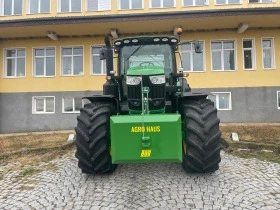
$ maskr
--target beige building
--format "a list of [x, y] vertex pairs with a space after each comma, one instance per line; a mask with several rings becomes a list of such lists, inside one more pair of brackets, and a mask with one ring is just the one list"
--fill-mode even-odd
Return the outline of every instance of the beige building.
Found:
[[[47, 130], [72, 129], [76, 123], [76, 115], [84, 102], [81, 98], [101, 91], [105, 80], [105, 64], [99, 60], [99, 50], [103, 43], [104, 36], [116, 31], [119, 37], [146, 35], [173, 35], [174, 29], [179, 26], [184, 30], [181, 40], [190, 42], [181, 46], [182, 61], [184, 70], [190, 73], [188, 80], [192, 88], [212, 92], [209, 97], [215, 102], [222, 122], [280, 122], [280, 47], [280, 21], [280, 0], [0, 0], [0, 123], [0, 133]], [[195, 54], [192, 40], [198, 40], [203, 46], [203, 54]]]

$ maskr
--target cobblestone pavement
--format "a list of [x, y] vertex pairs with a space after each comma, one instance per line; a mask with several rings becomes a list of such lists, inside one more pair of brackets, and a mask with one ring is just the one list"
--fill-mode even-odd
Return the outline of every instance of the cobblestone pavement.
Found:
[[[211, 174], [186, 174], [182, 169], [180, 164], [162, 164], [120, 165], [112, 175], [94, 176], [83, 175], [77, 167], [77, 162], [72, 154], [59, 160], [52, 161], [53, 165], [57, 166], [57, 170], [46, 169], [31, 176], [19, 178], [20, 171], [11, 172], [5, 175], [0, 182], [0, 209], [103, 209], [190, 209], [280, 209], [280, 164], [271, 163], [259, 161], [255, 159], [244, 159], [232, 156], [222, 153], [222, 161], [220, 165], [220, 170]], [[0, 171], [4, 169], [0, 167]]]

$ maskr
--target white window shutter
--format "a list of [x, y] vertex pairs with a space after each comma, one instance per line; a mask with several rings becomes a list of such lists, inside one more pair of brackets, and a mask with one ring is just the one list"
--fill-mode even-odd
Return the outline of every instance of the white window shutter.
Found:
[[87, 0], [87, 10], [90, 11], [98, 11], [98, 4], [99, 0]]
[[111, 0], [99, 0], [99, 11], [110, 10], [111, 10]]

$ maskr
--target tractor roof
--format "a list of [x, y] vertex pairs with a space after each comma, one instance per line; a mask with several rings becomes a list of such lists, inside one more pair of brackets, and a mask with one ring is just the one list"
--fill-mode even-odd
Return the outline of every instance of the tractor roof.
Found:
[[125, 46], [140, 45], [160, 44], [167, 44], [175, 46], [177, 46], [179, 41], [178, 40], [176, 37], [172, 36], [139, 36], [137, 37], [128, 37], [120, 39], [117, 39], [114, 43], [115, 48], [121, 48]]

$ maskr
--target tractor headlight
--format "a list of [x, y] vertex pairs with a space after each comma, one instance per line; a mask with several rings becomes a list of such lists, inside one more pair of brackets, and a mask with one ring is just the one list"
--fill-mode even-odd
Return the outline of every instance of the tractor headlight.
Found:
[[165, 79], [165, 75], [160, 75], [156, 76], [151, 76], [149, 77], [152, 84], [164, 84], [166, 82]]
[[126, 80], [126, 84], [129, 85], [139, 85], [141, 81], [141, 78], [140, 77], [132, 76], [127, 76]]

